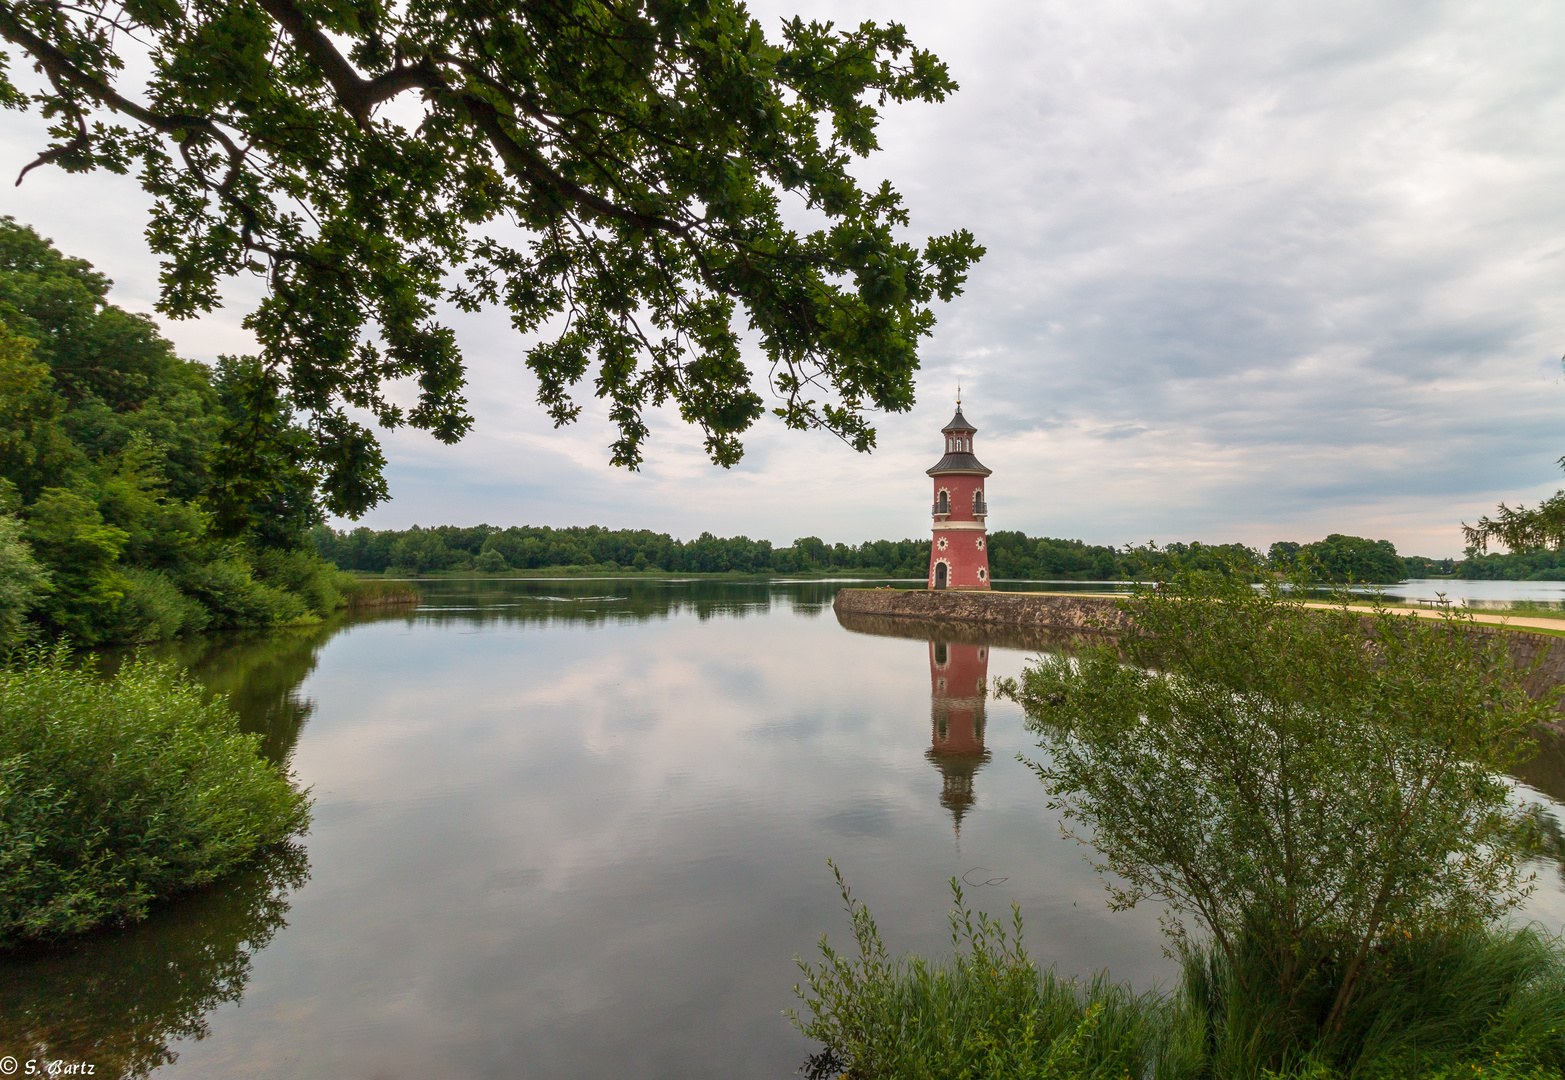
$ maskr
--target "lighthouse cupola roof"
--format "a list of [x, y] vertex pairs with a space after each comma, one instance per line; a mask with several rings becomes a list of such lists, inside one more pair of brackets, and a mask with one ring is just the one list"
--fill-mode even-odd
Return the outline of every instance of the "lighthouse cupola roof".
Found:
[[960, 403], [958, 403], [956, 412], [951, 421], [941, 429], [943, 434], [960, 433], [976, 434], [976, 428], [966, 420], [962, 412]]
[[958, 397], [956, 414], [941, 431], [946, 437], [946, 452], [937, 464], [926, 471], [926, 475], [935, 476], [950, 473], [968, 474], [986, 477], [992, 473], [973, 454], [971, 436], [976, 433], [976, 428], [967, 421], [961, 410], [961, 401]]

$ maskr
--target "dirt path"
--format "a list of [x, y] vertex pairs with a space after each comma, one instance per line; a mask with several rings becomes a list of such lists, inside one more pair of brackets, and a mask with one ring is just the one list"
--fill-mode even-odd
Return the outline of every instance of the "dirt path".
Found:
[[[1549, 631], [1565, 635], [1565, 619], [1544, 617], [1532, 617], [1502, 612], [1485, 612], [1478, 610], [1458, 608], [1465, 615], [1470, 615], [1475, 623]], [[1417, 608], [1397, 606], [1389, 609], [1399, 614], [1409, 612], [1421, 618], [1439, 619], [1443, 613], [1437, 608]], [[1350, 605], [1351, 610], [1372, 613], [1375, 609], [1369, 605]], [[1310, 602], [1306, 606], [1327, 609], [1337, 605]]]

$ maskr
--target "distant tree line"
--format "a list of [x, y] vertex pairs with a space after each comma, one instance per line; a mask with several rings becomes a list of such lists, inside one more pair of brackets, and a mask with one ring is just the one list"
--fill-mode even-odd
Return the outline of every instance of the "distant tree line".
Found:
[[[543, 526], [499, 527], [486, 524], [468, 527], [442, 526], [379, 531], [360, 527], [347, 532], [320, 525], [312, 533], [318, 555], [343, 569], [396, 575], [464, 571], [495, 572], [565, 568], [604, 571], [774, 574], [849, 573], [921, 578], [927, 573], [931, 541], [908, 539], [829, 544], [816, 537], [798, 538], [789, 547], [741, 536], [722, 538], [707, 532], [688, 542], [648, 530], [614, 530], [596, 526], [557, 528]], [[1241, 544], [1180, 543], [1108, 546], [1002, 530], [988, 535], [990, 567], [996, 579], [1051, 580], [1149, 580], [1170, 577], [1181, 567], [1258, 578], [1288, 571], [1302, 561], [1319, 580], [1389, 583], [1450, 565], [1451, 560], [1401, 559], [1390, 542], [1335, 534], [1311, 544], [1277, 543], [1266, 554]]]
[[597, 526], [557, 528], [528, 526], [505, 528], [479, 524], [471, 527], [440, 526], [378, 531], [362, 527], [346, 532], [318, 526], [313, 533], [317, 553], [343, 569], [373, 572], [432, 573], [469, 570], [488, 572], [576, 567], [613, 571], [627, 570], [681, 573], [804, 573], [830, 571], [874, 572], [919, 578], [927, 571], [930, 540], [872, 541], [859, 545], [829, 544], [815, 537], [800, 538], [788, 547], [776, 547], [769, 541], [740, 536], [721, 538], [707, 532], [687, 542], [648, 530], [613, 530]]
[[1470, 553], [1468, 557], [1457, 564], [1456, 576], [1464, 579], [1479, 580], [1515, 580], [1558, 581], [1565, 580], [1565, 552], [1554, 550], [1536, 550], [1504, 554], [1494, 553], [1484, 554]]

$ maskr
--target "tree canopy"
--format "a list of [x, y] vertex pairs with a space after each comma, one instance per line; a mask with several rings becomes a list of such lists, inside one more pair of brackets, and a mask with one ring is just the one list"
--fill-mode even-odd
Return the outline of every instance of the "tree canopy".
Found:
[[[902, 26], [786, 21], [774, 43], [738, 0], [536, 0], [504, 7], [471, 0], [199, 0], [181, 5], [125, 0], [81, 7], [48, 0], [0, 0], [0, 35], [26, 52], [44, 81], [31, 95], [0, 74], [0, 95], [10, 107], [39, 107], [51, 123], [48, 144], [30, 166], [136, 173], [155, 201], [146, 235], [163, 262], [160, 311], [181, 319], [214, 309], [225, 279], [245, 272], [265, 275], [267, 295], [245, 321], [261, 343], [263, 365], [309, 422], [327, 510], [354, 516], [386, 496], [379, 443], [353, 410], [389, 428], [406, 423], [453, 442], [469, 429], [463, 358], [436, 305], [505, 305], [518, 332], [538, 336], [526, 353], [541, 403], [558, 425], [579, 415], [573, 392], [589, 376], [618, 431], [610, 460], [634, 469], [642, 459], [647, 408], [670, 403], [703, 431], [710, 459], [727, 467], [742, 455], [741, 437], [766, 407], [741, 352], [736, 313], [741, 306], [765, 358], [777, 413], [790, 428], [827, 428], [863, 451], [875, 442], [865, 409], [909, 409], [920, 339], [933, 330], [932, 301], [954, 298], [982, 249], [965, 229], [915, 244], [908, 214], [890, 183], [860, 187], [852, 163], [875, 149], [879, 111], [887, 102], [940, 101], [957, 88], [943, 62], [912, 44]], [[400, 405], [389, 382], [415, 381], [416, 401]], [[144, 85], [127, 86], [127, 70], [147, 71]]]
[[[1561, 490], [1532, 509], [1522, 505], [1512, 508], [1500, 502], [1495, 519], [1484, 515], [1474, 527], [1463, 522], [1462, 527], [1470, 555], [1487, 553], [1490, 543], [1501, 543], [1515, 554], [1565, 550], [1565, 490]], [[1559, 463], [1565, 468], [1565, 457]]]
[[12, 646], [25, 612], [34, 627], [87, 644], [156, 640], [201, 630], [294, 622], [329, 612], [343, 601], [333, 582], [339, 575], [307, 549], [309, 528], [320, 521], [306, 432], [275, 380], [252, 359], [223, 358], [215, 369], [178, 357], [151, 321], [108, 302], [109, 281], [83, 260], [64, 255], [30, 228], [0, 216], [0, 653]]

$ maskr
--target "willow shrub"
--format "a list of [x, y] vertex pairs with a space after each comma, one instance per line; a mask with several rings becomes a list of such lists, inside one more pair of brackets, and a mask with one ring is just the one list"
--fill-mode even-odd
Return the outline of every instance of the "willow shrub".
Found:
[[1531, 743], [1529, 732], [1548, 712], [1548, 702], [1530, 700], [1499, 636], [1483, 639], [1454, 614], [1433, 622], [1380, 608], [1368, 617], [1345, 606], [1314, 610], [1275, 586], [1262, 590], [1213, 576], [1190, 575], [1127, 602], [1136, 632], [1071, 658], [1043, 658], [1001, 691], [1021, 699], [1044, 752], [1033, 765], [1068, 827], [1095, 852], [1116, 909], [1148, 899], [1167, 905], [1177, 947], [1190, 948], [1185, 921], [1193, 922], [1251, 1007], [1256, 1042], [1244, 1052], [1264, 1064], [1321, 1048], [1338, 1068], [1356, 1061], [1379, 994], [1398, 980], [1399, 943], [1477, 934], [1521, 901], [1531, 885], [1526, 863], [1539, 832], [1502, 777]]
[[237, 717], [221, 698], [208, 701], [199, 685], [172, 666], [138, 660], [125, 665], [111, 681], [73, 663], [65, 649], [28, 656], [26, 663], [0, 671], [0, 947], [76, 934], [102, 924], [142, 919], [153, 900], [206, 884], [230, 872], [307, 826], [308, 801], [281, 768], [259, 756], [257, 736], [240, 733]]

